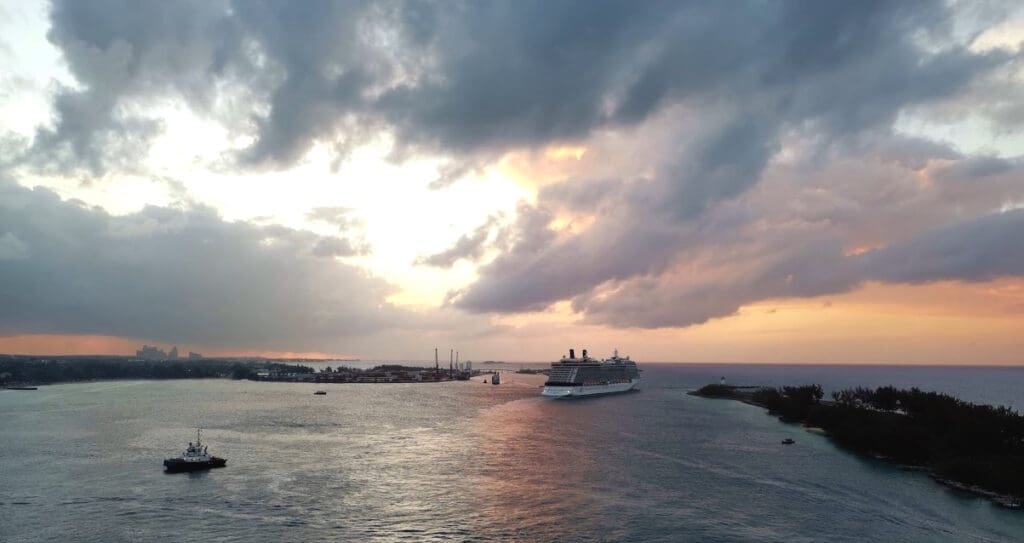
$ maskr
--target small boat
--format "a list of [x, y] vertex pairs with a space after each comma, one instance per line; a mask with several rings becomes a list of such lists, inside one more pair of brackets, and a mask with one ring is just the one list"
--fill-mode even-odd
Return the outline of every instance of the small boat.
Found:
[[499, 385], [500, 383], [500, 372], [495, 372], [492, 377], [491, 382], [492, 385]]
[[13, 386], [9, 387], [5, 387], [9, 390], [22, 390], [29, 391], [38, 390], [38, 387], [32, 386]]
[[781, 443], [785, 445], [790, 445], [795, 443], [795, 440], [791, 438], [784, 438]]
[[326, 391], [322, 390], [318, 390], [314, 392], [314, 395], [326, 395], [327, 393]]
[[484, 384], [488, 384], [488, 380], [485, 378], [483, 381]]
[[195, 471], [205, 470], [213, 468], [222, 467], [226, 466], [226, 459], [210, 455], [206, 446], [201, 445], [201, 430], [197, 428], [197, 439], [194, 443], [190, 442], [186, 450], [179, 457], [167, 459], [163, 462], [167, 473], [171, 473]]

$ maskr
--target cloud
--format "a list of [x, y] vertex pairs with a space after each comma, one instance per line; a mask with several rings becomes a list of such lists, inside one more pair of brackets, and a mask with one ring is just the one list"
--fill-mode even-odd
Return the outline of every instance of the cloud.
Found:
[[438, 253], [419, 257], [413, 264], [420, 265], [425, 265], [443, 268], [450, 268], [459, 260], [464, 259], [477, 262], [482, 256], [487, 248], [487, 243], [501, 216], [497, 215], [489, 217], [487, 221], [476, 228], [472, 233], [461, 236], [451, 248]]
[[251, 73], [249, 58], [242, 54], [244, 45], [240, 28], [229, 15], [229, 6], [223, 2], [188, 1], [172, 3], [102, 0], [94, 3], [54, 2], [50, 11], [51, 26], [48, 37], [63, 53], [68, 67], [79, 85], [59, 88], [54, 100], [55, 125], [38, 130], [30, 154], [30, 159], [45, 169], [67, 169], [85, 168], [92, 174], [101, 174], [113, 166], [124, 166], [144, 154], [152, 138], [162, 130], [160, 121], [137, 112], [154, 101], [170, 97], [182, 97], [201, 110], [210, 111], [217, 96], [215, 80], [233, 80], [239, 71]]
[[1019, 161], [989, 156], [977, 156], [955, 162], [949, 166], [936, 171], [936, 177], [942, 180], [951, 181], [967, 181], [989, 177], [1009, 172], [1020, 167]]
[[356, 245], [348, 239], [333, 237], [320, 239], [312, 249], [312, 254], [322, 257], [343, 257], [363, 255], [367, 254], [370, 250], [364, 245]]
[[[897, 269], [901, 262], [928, 280], [951, 279], [974, 280], [975, 273], [926, 274], [929, 250], [942, 251], [940, 241], [961, 222], [964, 234], [952, 249], [965, 263], [977, 263], [977, 272], [1003, 270], [990, 277], [1020, 273], [999, 262], [1000, 254], [1013, 259], [1015, 252], [998, 248], [1012, 237], [1014, 224], [1006, 223], [986, 234], [977, 230], [977, 252], [967, 250], [975, 231], [966, 217], [986, 217], [1011, 201], [1024, 201], [1024, 191], [1019, 166], [985, 176], [983, 182], [966, 184], [949, 179], [946, 171], [972, 168], [971, 159], [940, 145], [888, 136], [881, 146], [856, 140], [828, 147], [826, 158], [816, 145], [805, 146], [800, 138], [781, 142], [791, 156], [767, 164], [759, 183], [739, 196], [718, 202], [699, 214], [684, 219], [659, 204], [656, 196], [672, 178], [660, 177], [619, 183], [600, 177], [575, 179], [545, 187], [538, 196], [539, 205], [521, 208], [511, 247], [480, 269], [479, 280], [453, 293], [450, 303], [467, 311], [509, 313], [540, 310], [566, 299], [584, 322], [622, 327], [685, 327], [736, 313], [743, 305], [769, 299], [818, 296], [851, 290], [867, 280], [908, 281]], [[564, 212], [589, 214], [593, 224], [580, 231], [557, 229], [554, 218]], [[634, 138], [640, 147], [650, 142], [641, 134]], [[867, 256], [878, 246], [887, 257]]]
[[[748, 4], [608, 1], [438, 4], [388, 2], [86, 3], [56, 1], [50, 34], [79, 84], [60, 90], [55, 100], [56, 125], [38, 130], [32, 149], [59, 167], [85, 167], [96, 173], [138, 155], [161, 128], [158, 120], [141, 113], [152, 102], [172, 98], [251, 137], [250, 146], [231, 150], [239, 167], [288, 167], [319, 142], [342, 153], [383, 133], [395, 142], [394, 158], [437, 152], [449, 160], [432, 186], [439, 189], [508, 153], [567, 143], [588, 147], [583, 171], [540, 189], [535, 203], [519, 205], [514, 224], [497, 231], [488, 223], [464, 235], [450, 249], [420, 258], [416, 263], [449, 268], [460, 259], [481, 260], [490, 248], [499, 254], [479, 267], [478, 279], [448, 295], [453, 306], [474, 313], [535, 311], [568, 299], [584, 320], [621, 326], [682, 326], [733, 313], [743, 304], [762, 299], [843, 292], [869, 277], [908, 282], [942, 274], [985, 277], [980, 268], [1014, 270], [987, 250], [972, 254], [956, 243], [946, 248], [978, 260], [979, 270], [935, 256], [955, 227], [1022, 201], [1019, 157], [973, 155], [939, 142], [897, 134], [893, 126], [902, 115], [977, 105], [980, 111], [1015, 111], [1022, 103], [1012, 76], [1022, 55], [1006, 48], [972, 49], [954, 23], [963, 5], [900, 1], [832, 3], [758, 2]], [[323, 281], [358, 286], [367, 297], [355, 306], [378, 307], [386, 293], [352, 268], [333, 263], [331, 281], [320, 278], [321, 257], [360, 254], [354, 241], [222, 221], [194, 208], [176, 212], [148, 209], [128, 219], [93, 218], [121, 229], [147, 224], [185, 223], [179, 231], [192, 236], [200, 224], [238, 238], [242, 259], [256, 264], [270, 250], [294, 267], [275, 271], [316, 286]], [[347, 232], [355, 224], [345, 209], [319, 207], [307, 217]], [[290, 315], [312, 331], [345, 328], [329, 311], [322, 323]], [[299, 307], [308, 308], [313, 292], [291, 292]], [[15, 230], [37, 259], [38, 240]], [[942, 262], [932, 268], [899, 253]], [[99, 244], [111, 243], [98, 227], [90, 231]]]
[[598, 223], [584, 235], [576, 235], [551, 228], [554, 215], [551, 209], [519, 206], [517, 222], [509, 233], [509, 249], [479, 269], [481, 278], [453, 298], [457, 307], [476, 312], [496, 311], [501, 312], [529, 311], [542, 309], [554, 302], [583, 292], [608, 280], [631, 276], [666, 265], [677, 257], [673, 251], [660, 251], [678, 243], [679, 233], [661, 229], [659, 224], [637, 217], [630, 217], [627, 209]]
[[318, 241], [313, 249], [313, 254], [324, 257], [340, 257], [366, 255], [370, 253], [370, 247], [361, 234], [364, 225], [363, 221], [354, 215], [354, 209], [345, 207], [319, 207], [313, 209], [305, 215], [307, 219], [335, 226], [340, 233], [355, 237], [353, 240], [348, 237], [336, 237], [324, 238]]
[[[950, 31], [941, 13], [897, 2], [866, 5], [765, 4], [722, 18], [711, 8], [680, 8], [681, 16], [663, 23], [677, 31], [672, 36], [647, 42], [647, 53], [612, 108], [618, 121], [638, 123], [618, 154], [642, 153], [646, 145], [665, 149], [635, 171], [613, 169], [541, 189], [534, 214], [523, 215], [524, 229], [545, 243], [516, 244], [481, 269], [478, 281], [452, 294], [452, 304], [473, 312], [536, 311], [568, 299], [585, 320], [622, 326], [683, 326], [734, 313], [744, 303], [776, 297], [812, 296], [854, 288], [860, 280], [854, 260], [845, 254], [860, 247], [896, 243], [932, 227], [957, 220], [957, 212], [989, 213], [1021, 189], [1013, 184], [1011, 163], [983, 163], [938, 143], [894, 135], [892, 127], [901, 110], [971, 92], [970, 83], [1010, 61], [1009, 54], [974, 54], [962, 46], [926, 49], [914, 35], [947, 40]], [[581, 232], [556, 232], [552, 226], [556, 216], [567, 211], [589, 214], [594, 223]], [[975, 177], [990, 177], [986, 187], [951, 187], [942, 167], [921, 171], [941, 162]], [[666, 133], [645, 133], [652, 120], [667, 116], [686, 118]], [[831, 181], [821, 170], [833, 163], [845, 166], [840, 178]], [[922, 191], [922, 174], [936, 186]], [[747, 30], [734, 33], [722, 30], [734, 24]], [[546, 215], [545, 225], [536, 226], [536, 214]], [[674, 153], [664, 142], [677, 142]]]
[[[904, 2], [809, 5], [789, 2], [730, 5], [607, 1], [440, 4], [376, 2], [156, 2], [111, 2], [105, 4], [58, 1], [52, 7], [50, 41], [60, 47], [80, 87], [63, 89], [56, 98], [57, 127], [37, 134], [39, 150], [58, 148], [95, 169], [102, 167], [104, 150], [113, 142], [142, 144], [158, 127], [126, 106], [156, 98], [179, 97], [200, 113], [217, 116], [226, 101], [256, 139], [237, 156], [243, 163], [290, 165], [318, 140], [343, 151], [382, 130], [396, 134], [396, 145], [470, 156], [587, 137], [598, 129], [641, 123], [671, 105], [686, 102], [727, 112], [708, 132], [695, 163], [717, 179], [694, 188], [683, 204], [699, 208], [706, 199], [732, 195], [752, 183], [785, 124], [814, 121], [834, 132], [849, 132], [888, 121], [903, 105], [946, 96], [981, 74], [1004, 63], [1011, 55], [1001, 48], [972, 54], [963, 45], [927, 50], [914, 40], [922, 34], [937, 40], [951, 40], [945, 7]], [[441, 175], [442, 185], [459, 171]]]
[[921, 283], [940, 280], [985, 281], [1003, 277], [1024, 276], [1024, 244], [1020, 241], [1024, 233], [1024, 208], [987, 215], [932, 230], [912, 240], [867, 253], [862, 258], [865, 277], [895, 283]]
[[354, 209], [346, 207], [335, 206], [333, 207], [320, 207], [312, 209], [306, 214], [306, 218], [310, 220], [323, 222], [337, 226], [341, 230], [345, 230], [354, 225], [359, 224], [358, 220], [352, 217]]
[[30, 190], [4, 181], [0, 187], [0, 250], [9, 256], [11, 248], [28, 247], [0, 265], [0, 303], [6, 308], [0, 316], [0, 332], [7, 334], [30, 333], [99, 334], [213, 345], [284, 349], [328, 348], [360, 336], [393, 329], [426, 327], [420, 317], [391, 306], [385, 300], [394, 288], [357, 268], [334, 261], [326, 262], [318, 256], [335, 256], [342, 247], [337, 240], [287, 228], [225, 221], [207, 207], [176, 209], [148, 207], [136, 213], [118, 217], [73, 201], [64, 201], [44, 189]]
[[0, 261], [9, 260], [22, 260], [28, 258], [29, 253], [28, 246], [11, 232], [7, 232], [0, 236]]

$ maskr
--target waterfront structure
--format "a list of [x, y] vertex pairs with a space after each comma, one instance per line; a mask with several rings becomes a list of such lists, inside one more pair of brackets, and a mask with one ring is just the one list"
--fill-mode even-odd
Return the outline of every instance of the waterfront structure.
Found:
[[569, 357], [563, 357], [560, 361], [552, 363], [548, 379], [541, 394], [546, 397], [558, 398], [623, 392], [635, 389], [640, 385], [639, 368], [629, 357], [619, 357], [617, 349], [610, 359], [600, 360], [588, 357], [586, 348], [582, 350], [582, 358], [576, 358], [574, 349], [569, 349]]

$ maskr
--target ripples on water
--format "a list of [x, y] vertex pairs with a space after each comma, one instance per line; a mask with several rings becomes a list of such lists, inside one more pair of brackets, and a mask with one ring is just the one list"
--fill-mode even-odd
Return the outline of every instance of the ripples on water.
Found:
[[[220, 381], [110, 382], [43, 387], [37, 392], [0, 391], [0, 541], [513, 541], [1019, 541], [1024, 533], [1024, 514], [1000, 510], [984, 501], [952, 493], [925, 477], [844, 453], [822, 438], [779, 423], [756, 408], [737, 403], [693, 398], [684, 392], [725, 375], [731, 382], [821, 382], [826, 388], [889, 383], [948, 391], [973, 400], [1019, 406], [1024, 371], [1003, 369], [696, 366], [647, 366], [642, 392], [576, 401], [546, 401], [536, 396], [544, 376], [508, 375], [502, 386], [467, 383], [327, 386], [328, 396], [313, 396], [314, 385]], [[227, 468], [196, 474], [163, 475], [160, 461], [183, 447], [199, 424], [212, 451], [229, 459]], [[797, 439], [796, 447], [778, 444], [786, 436]]]

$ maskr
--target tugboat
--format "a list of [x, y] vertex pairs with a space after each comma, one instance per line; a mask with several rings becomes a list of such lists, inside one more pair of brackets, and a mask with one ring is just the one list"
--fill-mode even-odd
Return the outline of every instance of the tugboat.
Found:
[[208, 453], [207, 447], [201, 444], [201, 430], [197, 428], [197, 439], [194, 443], [190, 442], [187, 449], [179, 457], [166, 459], [163, 463], [168, 473], [195, 471], [203, 470], [226, 466], [226, 459], [210, 455]]

